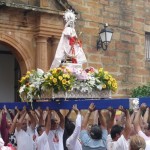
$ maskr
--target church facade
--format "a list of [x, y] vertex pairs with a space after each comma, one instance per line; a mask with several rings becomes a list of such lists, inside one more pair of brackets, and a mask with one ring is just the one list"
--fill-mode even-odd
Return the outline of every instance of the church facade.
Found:
[[[149, 9], [150, 9], [149, 1], [140, 0], [134, 1], [98, 0], [86, 0], [88, 1], [80, 0], [30, 0], [32, 1], [24, 0], [12, 0], [11, 2], [8, 0], [2, 0], [0, 3], [0, 74], [1, 81], [0, 90], [0, 101], [12, 101], [19, 100], [18, 95], [18, 79], [29, 70], [40, 68], [46, 71], [49, 69], [53, 60], [60, 37], [64, 27], [64, 23], [63, 14], [66, 9], [74, 9], [77, 15], [76, 28], [77, 33], [82, 41], [82, 45], [88, 61], [84, 66], [85, 68], [91, 66], [95, 67], [97, 69], [101, 67], [110, 72], [118, 80], [118, 91], [113, 97], [128, 97], [132, 88], [148, 82], [150, 78], [149, 61], [149, 54], [147, 56], [149, 44], [146, 44], [146, 37], [150, 31], [150, 18], [148, 17], [150, 13]], [[96, 42], [98, 38], [99, 31], [103, 28], [103, 23], [108, 23], [110, 28], [113, 29], [113, 37], [107, 51], [101, 50], [97, 51], [96, 46]]]

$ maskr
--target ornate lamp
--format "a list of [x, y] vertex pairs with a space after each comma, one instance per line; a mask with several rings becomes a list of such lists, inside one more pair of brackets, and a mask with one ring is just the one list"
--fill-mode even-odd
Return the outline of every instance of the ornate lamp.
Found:
[[107, 50], [108, 46], [108, 45], [111, 41], [112, 35], [113, 33], [114, 32], [107, 28], [108, 26], [107, 22], [104, 26], [104, 29], [101, 30], [99, 34], [99, 39], [97, 41], [97, 49], [98, 51], [101, 47], [103, 50]]

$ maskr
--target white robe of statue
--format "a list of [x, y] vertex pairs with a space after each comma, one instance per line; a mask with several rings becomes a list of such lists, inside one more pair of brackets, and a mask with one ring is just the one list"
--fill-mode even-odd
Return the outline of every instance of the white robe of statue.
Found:
[[[77, 35], [76, 32], [74, 28], [74, 26], [67, 26], [72, 22], [68, 22], [65, 27], [65, 28], [62, 33], [62, 35], [60, 39], [60, 41], [58, 45], [54, 59], [52, 63], [51, 68], [55, 68], [60, 66], [62, 59], [63, 61], [66, 57], [67, 56], [71, 57], [72, 56], [71, 49], [71, 45], [69, 43], [69, 38], [72, 37], [76, 37], [77, 39]], [[74, 55], [76, 59], [78, 64], [82, 64], [86, 62], [87, 62], [85, 55], [83, 51], [82, 46], [81, 46], [77, 43], [74, 44], [74, 49], [75, 55]]]

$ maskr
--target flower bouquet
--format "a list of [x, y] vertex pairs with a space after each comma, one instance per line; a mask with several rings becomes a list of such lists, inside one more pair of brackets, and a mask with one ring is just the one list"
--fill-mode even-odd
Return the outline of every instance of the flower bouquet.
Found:
[[[98, 70], [97, 70], [93, 68], [92, 67], [84, 70], [80, 68], [63, 67], [59, 67], [59, 68], [50, 69], [50, 70], [44, 73], [41, 69], [37, 69], [37, 71], [33, 71], [29, 72], [24, 76], [22, 77], [20, 81], [21, 85], [19, 92], [20, 93], [20, 97], [24, 100], [32, 101], [35, 97], [40, 99], [43, 95], [47, 96], [44, 98], [51, 98], [49, 97], [58, 98], [98, 98], [96, 99], [102, 98], [106, 98], [111, 97], [110, 93], [111, 91], [116, 92], [117, 88], [117, 81], [106, 71], [104, 71], [103, 67]], [[51, 95], [49, 94], [44, 94], [47, 93], [51, 93]]]
[[27, 71], [26, 75], [22, 77], [20, 81], [18, 82], [20, 82], [20, 86], [19, 93], [22, 100], [23, 101], [27, 101], [32, 102], [33, 98], [40, 98], [41, 96], [41, 86], [44, 81], [44, 74], [43, 70], [39, 69], [36, 70], [28, 71]]
[[113, 75], [110, 75], [106, 70], [105, 72], [103, 68], [100, 68], [99, 70], [94, 73], [94, 77], [96, 80], [97, 83], [98, 81], [98, 86], [100, 82], [102, 86], [102, 90], [105, 89], [110, 90], [114, 92], [116, 92], [117, 88], [117, 83], [116, 79], [111, 76]]
[[55, 68], [50, 70], [46, 73], [45, 72], [44, 78], [44, 82], [42, 84], [41, 88], [44, 94], [48, 89], [48, 92], [51, 88], [52, 90], [52, 92], [58, 94], [58, 92], [62, 91], [63, 92], [69, 91], [71, 90], [73, 86], [75, 81], [75, 77], [70, 71], [70, 70], [64, 67], [60, 68], [59, 66], [59, 68]]

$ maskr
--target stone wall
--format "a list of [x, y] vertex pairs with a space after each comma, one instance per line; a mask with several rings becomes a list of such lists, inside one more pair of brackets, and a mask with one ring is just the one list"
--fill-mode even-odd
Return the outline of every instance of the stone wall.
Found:
[[[127, 97], [130, 93], [130, 89], [139, 85], [144, 84], [148, 82], [150, 78], [150, 71], [147, 66], [148, 66], [145, 57], [145, 32], [150, 32], [150, 1], [146, 0], [135, 0], [137, 1], [131, 0], [68, 0], [69, 4], [73, 6], [78, 13], [78, 19], [76, 25], [77, 31], [83, 33], [80, 37], [83, 43], [84, 50], [86, 54], [89, 63], [85, 66], [92, 66], [97, 68], [102, 67], [106, 70], [112, 73], [117, 79], [119, 84], [118, 87], [118, 93], [114, 96], [119, 97]], [[114, 30], [112, 41], [109, 46], [107, 51], [101, 51], [103, 50], [97, 51], [96, 48], [96, 43], [98, 36], [99, 30], [103, 28], [103, 23], [108, 23], [110, 28]]]

